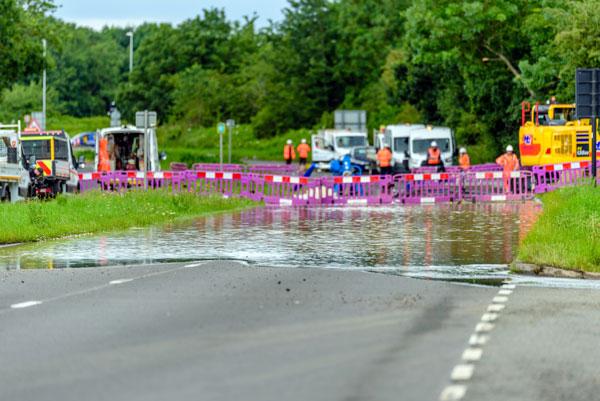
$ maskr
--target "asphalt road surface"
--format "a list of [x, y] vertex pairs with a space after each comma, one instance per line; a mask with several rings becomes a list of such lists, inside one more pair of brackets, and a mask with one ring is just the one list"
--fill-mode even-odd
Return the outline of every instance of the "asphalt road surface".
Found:
[[594, 291], [556, 290], [519, 287], [513, 289], [455, 284], [352, 271], [252, 267], [227, 261], [106, 268], [0, 272], [0, 400], [341, 400], [588, 400], [597, 398], [600, 321], [600, 296]]

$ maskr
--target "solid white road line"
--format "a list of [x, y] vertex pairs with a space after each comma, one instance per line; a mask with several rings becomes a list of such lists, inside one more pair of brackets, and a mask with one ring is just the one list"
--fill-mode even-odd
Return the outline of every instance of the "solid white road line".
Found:
[[504, 296], [497, 296], [493, 298], [492, 302], [495, 303], [504, 303], [508, 301], [508, 297]]
[[479, 348], [468, 348], [463, 352], [462, 359], [466, 361], [471, 362], [480, 360], [483, 352], [483, 350]]
[[457, 401], [462, 399], [466, 393], [466, 386], [462, 385], [452, 385], [445, 388], [442, 393], [440, 397], [440, 401]]
[[453, 370], [451, 374], [451, 379], [456, 381], [463, 380], [470, 380], [473, 374], [474, 370], [474, 365], [470, 364], [465, 364], [461, 365], [456, 365]]
[[206, 262], [201, 262], [203, 263], [198, 263], [190, 264], [183, 267], [188, 268], [197, 267], [202, 265]]
[[25, 308], [41, 304], [43, 302], [39, 301], [26, 301], [28, 302], [24, 302], [11, 305], [10, 308], [14, 309], [18, 309]]

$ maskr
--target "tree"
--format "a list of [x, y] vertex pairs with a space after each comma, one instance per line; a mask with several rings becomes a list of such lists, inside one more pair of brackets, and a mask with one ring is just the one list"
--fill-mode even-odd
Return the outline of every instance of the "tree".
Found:
[[55, 8], [51, 0], [0, 0], [0, 72], [0, 90], [10, 87], [14, 81], [31, 74], [37, 74], [43, 70], [44, 66], [42, 39], [44, 38], [53, 43], [56, 39], [53, 28], [45, 17], [46, 13]]

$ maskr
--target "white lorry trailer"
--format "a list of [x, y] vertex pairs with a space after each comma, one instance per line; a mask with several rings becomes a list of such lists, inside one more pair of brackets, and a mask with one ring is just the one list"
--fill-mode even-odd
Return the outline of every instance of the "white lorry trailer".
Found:
[[26, 199], [29, 194], [29, 190], [31, 183], [29, 172], [24, 162], [24, 157], [19, 134], [21, 130], [20, 123], [11, 125], [0, 125], [0, 200], [13, 202]]
[[[124, 126], [106, 128], [98, 130], [96, 135], [95, 150], [95, 171], [98, 171], [99, 163], [99, 148], [101, 139], [106, 138], [108, 142], [109, 159], [111, 159], [111, 170], [161, 171], [160, 160], [166, 158], [166, 153], [163, 151], [159, 157], [156, 133], [154, 126], [148, 129], [148, 138], [145, 137], [144, 129], [129, 125], [122, 125]], [[144, 157], [144, 145], [146, 138], [147, 140], [146, 146], [149, 157]]]

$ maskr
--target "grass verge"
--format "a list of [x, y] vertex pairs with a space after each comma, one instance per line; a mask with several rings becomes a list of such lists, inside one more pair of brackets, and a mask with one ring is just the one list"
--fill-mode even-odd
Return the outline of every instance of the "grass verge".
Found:
[[600, 272], [600, 188], [596, 188], [590, 185], [583, 185], [575, 187], [569, 187], [543, 195], [544, 209], [538, 220], [521, 245], [519, 252], [519, 259], [524, 262], [570, 269], [577, 269], [592, 272]]
[[161, 191], [153, 191], [143, 192], [132, 191], [122, 194], [92, 192], [70, 197], [62, 196], [50, 201], [35, 201], [12, 204], [0, 203], [0, 244], [5, 244], [53, 239], [80, 234], [119, 230], [134, 227], [148, 226], [176, 219], [191, 218], [214, 213], [232, 211], [251, 207], [257, 203], [244, 199], [213, 197], [200, 197], [190, 194], [181, 194], [175, 195]]

